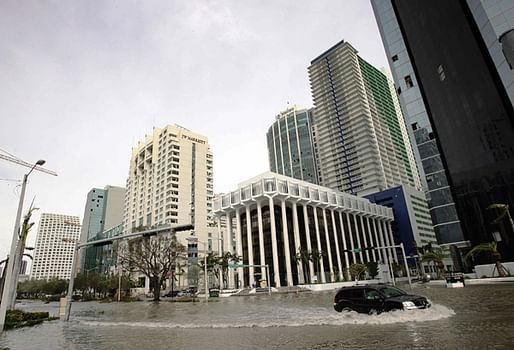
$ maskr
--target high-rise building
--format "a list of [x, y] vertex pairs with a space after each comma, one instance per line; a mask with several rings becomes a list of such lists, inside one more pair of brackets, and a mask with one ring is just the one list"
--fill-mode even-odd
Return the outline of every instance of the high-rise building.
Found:
[[356, 49], [347, 42], [341, 41], [312, 61], [309, 67], [310, 84], [314, 102], [314, 120], [320, 177], [319, 181], [323, 186], [358, 195], [365, 195], [403, 184], [419, 188], [421, 184], [404, 122], [392, 84], [388, 77], [359, 56]]
[[501, 221], [494, 223], [501, 212], [487, 208], [494, 203], [514, 207], [514, 114], [513, 110], [514, 72], [508, 62], [514, 24], [514, 3], [509, 0], [492, 1], [478, 0], [448, 1], [396, 0], [373, 0], [372, 2], [402, 105], [417, 144], [418, 159], [423, 166], [431, 212], [439, 243], [469, 245], [496, 240], [504, 258], [514, 258], [514, 242], [512, 228], [506, 215]]
[[312, 131], [312, 109], [300, 109], [294, 106], [278, 114], [275, 121], [268, 130], [267, 135], [267, 139], [270, 167], [271, 171], [315, 184], [319, 184], [318, 177], [318, 171]]
[[[123, 215], [125, 195], [125, 188], [113, 186], [106, 186], [104, 189], [94, 188], [89, 192], [87, 196], [82, 226], [81, 237], [82, 242], [95, 240], [100, 238], [100, 233], [109, 230], [122, 224], [123, 220]], [[88, 271], [94, 269], [100, 265], [103, 265], [101, 253], [104, 251], [104, 247], [93, 247], [85, 248], [81, 256], [81, 269]]]
[[36, 240], [33, 263], [31, 274], [31, 279], [48, 279], [52, 278], [69, 279], [71, 274], [72, 263], [74, 255], [76, 243], [80, 235], [80, 220], [78, 216], [71, 216], [67, 215], [43, 213], [40, 218]]
[[[213, 191], [213, 156], [208, 143], [207, 137], [193, 132], [177, 125], [169, 125], [163, 128], [154, 128], [153, 133], [149, 135], [132, 150], [129, 174], [127, 181], [124, 215], [124, 223], [125, 231], [129, 232], [142, 227], [147, 228], [164, 224], [193, 224], [195, 233], [201, 241], [207, 241], [208, 235], [208, 225], [211, 218]], [[187, 244], [186, 240], [180, 243]]]

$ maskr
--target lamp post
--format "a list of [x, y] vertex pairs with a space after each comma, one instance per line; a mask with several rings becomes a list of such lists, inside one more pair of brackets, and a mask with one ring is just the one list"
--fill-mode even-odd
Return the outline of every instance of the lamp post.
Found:
[[[28, 177], [36, 166], [41, 166], [45, 164], [45, 160], [38, 160], [31, 168], [29, 172], [23, 176], [22, 187], [18, 206], [13, 235], [11, 243], [9, 258], [10, 257], [10, 261], [6, 267], [5, 281], [0, 307], [0, 333], [3, 331], [7, 309], [7, 305], [9, 304], [9, 295], [12, 287], [11, 286], [13, 282], [13, 274], [16, 258], [15, 254], [16, 250], [16, 244], [18, 240], [18, 234], [20, 230], [20, 223], [27, 181]], [[14, 286], [14, 295], [16, 292], [16, 286]]]
[[205, 301], [208, 302], [209, 294], [208, 290], [207, 275], [207, 244], [204, 242], [197, 239], [199, 238], [193, 237], [188, 237], [185, 239], [191, 242], [195, 242], [200, 243], [204, 245], [204, 281], [205, 297]]

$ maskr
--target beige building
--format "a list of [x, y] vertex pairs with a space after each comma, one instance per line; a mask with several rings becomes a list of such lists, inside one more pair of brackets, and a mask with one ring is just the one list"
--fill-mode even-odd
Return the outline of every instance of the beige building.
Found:
[[[140, 227], [153, 227], [165, 224], [187, 224], [191, 223], [195, 225], [195, 235], [202, 241], [206, 242], [208, 235], [208, 221], [211, 215], [213, 194], [213, 156], [206, 136], [200, 135], [180, 126], [174, 124], [161, 128], [156, 128], [133, 148], [126, 188], [124, 215], [124, 232], [130, 232]], [[184, 238], [191, 233], [183, 232], [178, 236]], [[182, 239], [181, 243], [188, 244]]]

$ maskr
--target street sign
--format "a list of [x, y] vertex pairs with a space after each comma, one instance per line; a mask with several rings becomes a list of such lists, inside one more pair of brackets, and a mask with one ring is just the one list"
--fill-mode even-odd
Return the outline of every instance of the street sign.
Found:
[[229, 264], [228, 267], [231, 268], [238, 268], [249, 267], [249, 265], [239, 264]]

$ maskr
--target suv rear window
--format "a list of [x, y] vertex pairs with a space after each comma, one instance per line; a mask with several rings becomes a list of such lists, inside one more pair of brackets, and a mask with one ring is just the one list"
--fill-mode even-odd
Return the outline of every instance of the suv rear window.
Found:
[[350, 288], [352, 289], [344, 289], [339, 292], [338, 295], [339, 298], [350, 299], [362, 299], [363, 297], [363, 290], [361, 289], [356, 289]]

